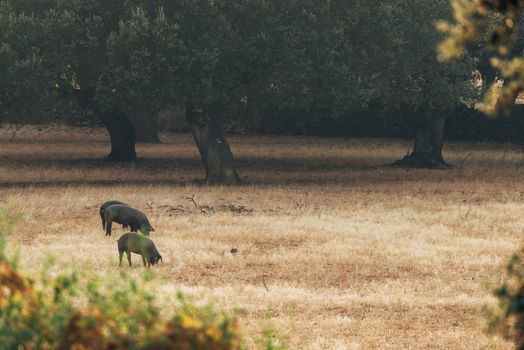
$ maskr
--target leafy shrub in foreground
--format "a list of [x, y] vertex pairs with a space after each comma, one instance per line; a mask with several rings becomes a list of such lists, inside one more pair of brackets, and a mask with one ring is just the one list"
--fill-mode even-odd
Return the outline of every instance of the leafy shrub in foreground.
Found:
[[506, 267], [506, 274], [503, 283], [495, 292], [498, 302], [497, 308], [491, 312], [488, 331], [492, 334], [499, 335], [508, 340], [514, 342], [516, 349], [524, 349], [524, 245], [519, 250], [512, 255]]
[[[198, 308], [187, 303], [179, 294], [180, 307], [173, 310], [170, 318], [163, 318], [152, 294], [147, 291], [148, 280], [147, 276], [139, 283], [125, 274], [121, 274], [106, 282], [95, 276], [72, 271], [51, 277], [45, 272], [34, 281], [18, 271], [15, 261], [5, 256], [5, 235], [10, 232], [18, 218], [12, 214], [12, 205], [0, 206], [0, 350], [9, 349], [157, 349], [243, 349], [237, 319], [222, 312], [216, 312], [210, 307]], [[270, 340], [266, 348], [273, 348]]]

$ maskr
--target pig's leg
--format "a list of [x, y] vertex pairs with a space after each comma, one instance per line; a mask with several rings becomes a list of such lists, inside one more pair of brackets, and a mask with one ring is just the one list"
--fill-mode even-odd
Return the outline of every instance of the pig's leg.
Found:
[[112, 220], [111, 220], [107, 222], [106, 225], [106, 236], [109, 235], [111, 235], [112, 225]]

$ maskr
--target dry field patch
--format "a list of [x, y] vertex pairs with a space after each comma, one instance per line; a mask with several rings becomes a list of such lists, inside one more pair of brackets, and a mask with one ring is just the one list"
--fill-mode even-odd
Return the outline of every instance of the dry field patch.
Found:
[[[59, 261], [55, 268], [69, 265], [103, 274], [119, 271], [116, 240], [121, 232], [118, 225], [111, 237], [104, 237], [97, 208], [106, 199], [120, 199], [146, 212], [156, 230], [151, 236], [164, 258], [164, 264], [152, 270], [162, 281], [157, 292], [168, 300], [180, 289], [199, 302], [212, 301], [223, 308], [243, 308], [242, 319], [250, 345], [254, 334], [269, 321], [297, 349], [362, 349], [405, 348], [463, 349], [510, 348], [508, 343], [485, 336], [485, 306], [494, 303], [490, 293], [500, 280], [503, 262], [522, 240], [524, 203], [524, 152], [512, 146], [448, 142], [443, 155], [454, 167], [444, 170], [405, 170], [384, 166], [405, 154], [411, 141], [301, 137], [231, 136], [230, 141], [244, 185], [232, 187], [205, 187], [193, 181], [204, 176], [197, 151], [189, 134], [164, 134], [160, 145], [137, 145], [139, 160], [131, 164], [109, 164], [101, 159], [109, 150], [107, 135], [100, 129], [74, 129], [59, 126], [48, 128], [27, 127], [10, 143], [8, 131], [0, 130], [0, 186], [3, 199], [11, 196], [26, 219], [8, 239], [13, 246], [19, 246], [22, 266], [28, 271], [38, 271], [50, 253]], [[137, 275], [143, 270], [139, 256], [133, 256], [134, 267], [121, 269]], [[193, 196], [197, 207], [187, 198]]]

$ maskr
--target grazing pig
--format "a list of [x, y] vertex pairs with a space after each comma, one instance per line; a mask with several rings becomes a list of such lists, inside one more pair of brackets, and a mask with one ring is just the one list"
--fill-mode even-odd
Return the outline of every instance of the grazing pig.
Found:
[[159, 253], [154, 244], [152, 240], [137, 233], [129, 232], [121, 236], [118, 240], [119, 262], [119, 266], [121, 266], [124, 252], [127, 254], [127, 259], [129, 263], [129, 266], [132, 266], [131, 261], [131, 253], [135, 253], [141, 255], [143, 262], [145, 268], [147, 262], [147, 267], [157, 264], [159, 260], [162, 261], [162, 257]]
[[138, 230], [145, 235], [149, 235], [149, 232], [155, 231], [145, 214], [138, 210], [130, 207], [126, 205], [119, 204], [115, 204], [108, 207], [104, 210], [104, 219], [106, 226], [106, 235], [111, 235], [112, 223], [114, 222], [125, 225], [130, 227], [131, 231], [136, 232]]
[[[116, 204], [125, 205], [127, 206], [128, 205], [124, 203], [116, 200], [110, 200], [108, 201], [107, 201], [100, 206], [100, 215], [102, 222], [103, 230], [107, 229], [106, 228], [106, 224], [104, 216], [104, 212], [106, 208], [112, 205]], [[128, 227], [123, 225], [123, 228]]]

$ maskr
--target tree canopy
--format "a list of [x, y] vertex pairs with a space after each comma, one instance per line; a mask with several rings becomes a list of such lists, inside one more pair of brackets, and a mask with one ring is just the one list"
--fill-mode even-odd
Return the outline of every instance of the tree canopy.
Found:
[[[142, 2], [138, 1], [56, 1], [36, 2], [27, 0], [14, 4], [4, 0], [2, 4], [4, 16], [17, 16], [1, 28], [5, 43], [3, 64], [14, 63], [9, 54], [11, 46], [16, 45], [17, 59], [25, 56], [27, 64], [39, 65], [39, 60], [45, 60], [46, 77], [55, 80], [46, 87], [66, 86], [81, 90], [96, 90], [96, 97], [107, 108], [116, 106], [130, 108], [135, 104], [150, 105], [159, 108], [179, 102], [201, 104], [217, 101], [227, 104], [249, 104], [258, 109], [269, 107], [296, 110], [320, 109], [329, 113], [345, 113], [361, 109], [374, 100], [386, 106], [427, 104], [451, 106], [458, 103], [456, 97], [468, 95], [469, 67], [454, 62], [442, 65], [434, 59], [434, 46], [441, 37], [432, 27], [438, 19], [449, 18], [450, 11], [446, 1], [424, 1], [354, 2], [333, 1], [320, 4], [310, 0], [299, 0], [290, 2], [270, 1], [220, 1], [198, 0]], [[25, 26], [32, 26], [33, 31], [25, 29], [26, 36], [17, 35]], [[33, 87], [42, 88], [32, 80], [24, 79]]]
[[[411, 111], [416, 122], [429, 109], [435, 113], [445, 113], [470, 100], [475, 91], [471, 83], [474, 59], [468, 53], [461, 60], [439, 63], [435, 57], [435, 47], [441, 38], [434, 26], [439, 19], [451, 19], [451, 11], [447, 0], [413, 2], [406, 0], [348, 2], [340, 0], [321, 2], [310, 0], [279, 1], [275, 0], [216, 0], [134, 1], [30, 0], [18, 1], [0, 0], [2, 45], [0, 55], [2, 104], [11, 106], [3, 111], [12, 116], [35, 115], [60, 105], [72, 114], [77, 110], [90, 109], [108, 129], [112, 145], [110, 160], [131, 160], [136, 158], [134, 147], [137, 125], [131, 116], [138, 111], [153, 111], [180, 106], [188, 108], [188, 119], [194, 127], [194, 135], [201, 132], [208, 121], [212, 121], [213, 134], [227, 144], [221, 133], [221, 122], [231, 116], [242, 114], [249, 120], [289, 114], [291, 123], [298, 123], [309, 114], [320, 120], [353, 118], [366, 111], [381, 113], [398, 110]], [[228, 146], [224, 154], [233, 159]], [[194, 136], [201, 151], [205, 148]]]

